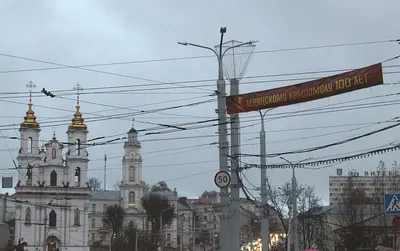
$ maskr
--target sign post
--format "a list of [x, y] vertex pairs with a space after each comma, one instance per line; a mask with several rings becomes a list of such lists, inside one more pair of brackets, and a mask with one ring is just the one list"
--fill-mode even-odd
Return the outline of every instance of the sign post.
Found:
[[231, 177], [229, 173], [225, 171], [221, 171], [217, 172], [214, 178], [214, 181], [217, 187], [221, 188], [225, 188], [229, 186], [231, 182]]

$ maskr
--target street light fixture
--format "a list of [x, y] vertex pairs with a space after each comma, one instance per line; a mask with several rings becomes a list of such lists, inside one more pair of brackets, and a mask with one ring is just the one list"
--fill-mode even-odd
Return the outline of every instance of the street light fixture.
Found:
[[[227, 121], [226, 102], [226, 85], [223, 72], [223, 58], [229, 50], [245, 45], [250, 45], [255, 43], [258, 41], [249, 41], [244, 43], [240, 43], [229, 47], [223, 50], [223, 39], [226, 32], [226, 27], [220, 27], [220, 42], [217, 50], [210, 47], [187, 42], [178, 42], [178, 44], [185, 46], [191, 46], [212, 51], [216, 56], [218, 60], [218, 69], [217, 92], [216, 90], [218, 106], [216, 111], [218, 115], [219, 157], [219, 170], [228, 172], [228, 158], [229, 152], [228, 145]], [[234, 229], [237, 231], [232, 231], [231, 226], [237, 226], [236, 228], [240, 227], [240, 220], [239, 215], [230, 215], [230, 211], [239, 212], [238, 208], [230, 208], [229, 193], [229, 188], [220, 188], [221, 200], [221, 209], [220, 232], [220, 243], [221, 251], [228, 251], [237, 250], [239, 247], [239, 240], [240, 230]], [[240, 206], [235, 204], [235, 207]]]

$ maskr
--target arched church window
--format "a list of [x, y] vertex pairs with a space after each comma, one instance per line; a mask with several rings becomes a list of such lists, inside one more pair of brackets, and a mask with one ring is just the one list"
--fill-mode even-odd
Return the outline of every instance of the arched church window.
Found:
[[80, 210], [77, 208], [76, 207], [74, 214], [74, 225], [76, 226], [80, 226]]
[[30, 225], [31, 223], [31, 209], [28, 207], [25, 211], [25, 224]]
[[135, 170], [134, 166], [130, 166], [129, 171], [129, 180], [131, 181], [135, 181]]
[[80, 139], [77, 139], [76, 142], [75, 146], [76, 148], [76, 155], [80, 156], [78, 155], [80, 155], [81, 145]]
[[28, 140], [28, 148], [27, 149], [28, 153], [32, 153], [33, 143], [32, 137], [29, 137]]
[[53, 170], [50, 175], [50, 186], [57, 186], [57, 174], [55, 170]]
[[56, 227], [57, 215], [55, 211], [53, 210], [52, 210], [49, 215], [49, 227]]
[[135, 203], [135, 193], [134, 192], [130, 192], [129, 195], [129, 205], [134, 205]]
[[52, 159], [56, 159], [56, 150], [54, 147], [52, 150]]
[[79, 187], [80, 186], [81, 176], [81, 171], [80, 167], [76, 167], [75, 170], [75, 175], [74, 179], [75, 183], [75, 186]]

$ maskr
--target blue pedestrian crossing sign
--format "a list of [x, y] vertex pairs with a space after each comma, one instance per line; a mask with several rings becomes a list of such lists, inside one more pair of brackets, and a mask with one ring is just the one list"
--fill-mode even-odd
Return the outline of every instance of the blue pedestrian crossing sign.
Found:
[[400, 194], [385, 194], [384, 200], [386, 211], [385, 209], [385, 214], [388, 215], [400, 215]]

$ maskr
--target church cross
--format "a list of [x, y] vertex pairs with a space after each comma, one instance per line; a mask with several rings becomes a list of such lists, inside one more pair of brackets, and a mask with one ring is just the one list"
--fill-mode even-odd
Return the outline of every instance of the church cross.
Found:
[[32, 90], [37, 86], [31, 81], [27, 84], [26, 83], [26, 88], [28, 88], [30, 96], [31, 99], [32, 94]]
[[83, 88], [79, 83], [75, 86], [74, 86], [73, 90], [76, 91], [77, 95], [77, 100], [79, 103], [79, 100], [80, 94], [83, 89]]

